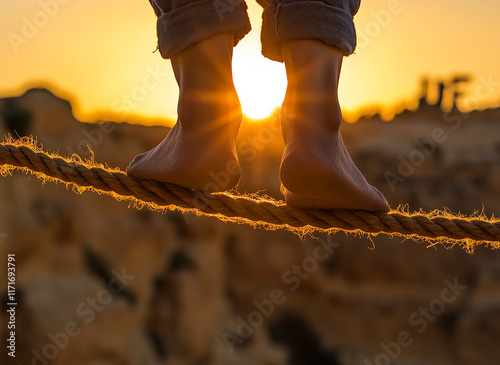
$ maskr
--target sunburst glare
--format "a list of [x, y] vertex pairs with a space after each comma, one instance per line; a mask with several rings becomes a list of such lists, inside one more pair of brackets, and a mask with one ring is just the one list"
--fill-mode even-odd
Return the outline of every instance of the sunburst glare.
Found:
[[286, 91], [286, 74], [283, 64], [267, 60], [259, 54], [235, 51], [233, 59], [233, 76], [236, 89], [242, 105], [243, 113], [247, 116], [253, 119], [263, 119], [271, 115], [274, 110], [281, 105]]

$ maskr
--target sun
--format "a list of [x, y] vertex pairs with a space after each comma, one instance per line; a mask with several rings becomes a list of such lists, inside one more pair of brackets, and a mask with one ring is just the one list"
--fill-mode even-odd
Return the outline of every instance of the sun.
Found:
[[259, 54], [244, 52], [235, 52], [233, 59], [233, 76], [236, 89], [241, 102], [244, 115], [252, 119], [263, 119], [269, 117], [275, 109], [281, 105], [285, 94], [287, 82], [285, 70], [283, 64], [268, 60]]

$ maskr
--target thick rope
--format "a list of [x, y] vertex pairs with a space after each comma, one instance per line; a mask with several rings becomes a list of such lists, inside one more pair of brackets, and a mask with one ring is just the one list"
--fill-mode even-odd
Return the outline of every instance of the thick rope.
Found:
[[371, 212], [359, 210], [327, 210], [294, 208], [266, 197], [247, 195], [242, 196], [231, 193], [216, 193], [212, 194], [165, 183], [129, 177], [122, 171], [95, 164], [63, 158], [57, 155], [44, 152], [30, 141], [11, 141], [0, 144], [0, 166], [5, 165], [0, 171], [4, 175], [15, 169], [34, 173], [41, 179], [51, 178], [68, 184], [80, 192], [89, 189], [99, 193], [109, 194], [118, 199], [128, 199], [141, 206], [145, 205], [156, 210], [171, 210], [192, 211], [198, 214], [214, 216], [222, 220], [261, 226], [272, 229], [284, 228], [300, 233], [306, 233], [311, 231], [332, 232], [340, 230], [358, 233], [396, 235], [414, 239], [419, 239], [434, 243], [439, 242], [453, 245], [458, 243], [471, 253], [477, 245], [485, 244], [493, 248], [500, 248], [500, 221], [483, 217], [462, 217], [445, 214], [406, 213], [394, 210], [389, 213]]

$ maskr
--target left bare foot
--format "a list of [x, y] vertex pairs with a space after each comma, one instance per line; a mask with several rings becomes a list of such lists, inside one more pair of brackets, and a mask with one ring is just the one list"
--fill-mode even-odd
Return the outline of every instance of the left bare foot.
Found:
[[242, 117], [241, 108], [232, 78], [231, 59], [232, 61], [233, 33], [221, 33], [195, 44], [172, 58], [171, 61], [179, 88], [178, 120], [174, 127], [162, 142], [152, 150], [136, 156], [127, 169], [128, 175], [181, 185], [187, 187], [212, 192], [229, 190], [236, 186], [240, 177], [240, 169], [235, 142]]

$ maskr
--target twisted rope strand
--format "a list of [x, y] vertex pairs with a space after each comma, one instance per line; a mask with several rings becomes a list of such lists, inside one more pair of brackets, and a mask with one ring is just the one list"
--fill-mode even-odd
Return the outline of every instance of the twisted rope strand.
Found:
[[151, 209], [162, 210], [183, 209], [225, 220], [253, 225], [262, 225], [272, 229], [284, 228], [301, 233], [312, 230], [329, 232], [339, 230], [360, 232], [370, 234], [384, 233], [390, 235], [394, 234], [409, 238], [418, 238], [435, 242], [444, 242], [459, 243], [469, 251], [473, 251], [475, 246], [485, 243], [495, 248], [500, 247], [500, 221], [491, 219], [451, 216], [434, 216], [422, 213], [408, 215], [398, 211], [387, 213], [353, 210], [328, 210], [295, 208], [267, 198], [252, 196], [243, 196], [230, 193], [216, 193], [212, 194], [175, 185], [130, 177], [121, 171], [77, 161], [65, 159], [53, 154], [49, 155], [27, 141], [15, 141], [0, 144], [0, 166], [4, 165], [3, 174], [13, 168], [31, 171], [41, 178], [50, 178], [62, 181], [80, 190], [90, 189], [97, 192], [111, 195], [117, 199], [129, 199], [140, 205], [147, 204]]

